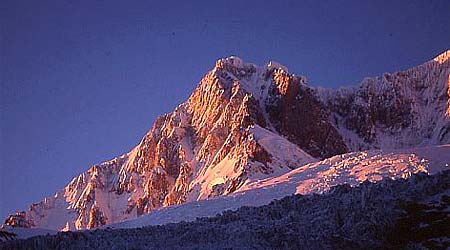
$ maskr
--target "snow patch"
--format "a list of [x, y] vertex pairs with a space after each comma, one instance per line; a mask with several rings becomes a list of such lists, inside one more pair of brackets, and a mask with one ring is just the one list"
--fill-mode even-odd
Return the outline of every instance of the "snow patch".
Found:
[[269, 61], [271, 62], [267, 63], [267, 69], [270, 70], [280, 70], [286, 72], [284, 73], [288, 73], [288, 68], [280, 63], [279, 63], [275, 61]]

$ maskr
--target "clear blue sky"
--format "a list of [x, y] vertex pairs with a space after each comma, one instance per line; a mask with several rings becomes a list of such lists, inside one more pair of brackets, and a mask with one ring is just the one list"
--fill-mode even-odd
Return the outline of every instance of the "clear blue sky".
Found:
[[449, 1], [359, 1], [230, 1], [77, 1], [73, 0], [37, 1], [2, 0], [0, 6], [1, 39], [0, 44], [1, 114], [0, 135], [0, 217], [53, 194], [56, 189], [61, 188], [74, 176], [87, 169], [90, 165], [104, 161], [126, 152], [138, 143], [158, 115], [170, 111], [178, 104], [186, 99], [202, 76], [213, 66], [216, 59], [235, 54], [246, 61], [262, 64], [270, 60], [276, 60], [287, 66], [291, 72], [307, 76], [311, 84], [332, 87], [358, 83], [362, 78], [417, 65], [449, 48]]

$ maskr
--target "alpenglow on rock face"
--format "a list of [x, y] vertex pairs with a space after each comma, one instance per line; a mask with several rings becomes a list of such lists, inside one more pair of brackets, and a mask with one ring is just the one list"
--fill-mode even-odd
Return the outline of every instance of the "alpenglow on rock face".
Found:
[[[212, 70], [205, 75], [189, 98], [171, 113], [160, 116], [139, 144], [127, 154], [92, 167], [72, 180], [63, 190], [39, 203], [33, 204], [25, 214], [27, 226], [61, 230], [85, 229], [132, 219], [162, 207], [229, 194], [250, 187], [253, 183], [266, 178], [281, 176], [308, 163], [349, 152], [370, 149], [406, 148], [419, 146], [449, 144], [450, 140], [449, 76], [450, 72], [450, 52], [448, 51], [431, 61], [411, 69], [364, 80], [360, 86], [333, 90], [308, 86], [306, 78], [289, 74], [287, 68], [274, 61], [262, 67], [245, 63], [236, 56], [218, 60]], [[13, 214], [6, 222], [15, 222]]]

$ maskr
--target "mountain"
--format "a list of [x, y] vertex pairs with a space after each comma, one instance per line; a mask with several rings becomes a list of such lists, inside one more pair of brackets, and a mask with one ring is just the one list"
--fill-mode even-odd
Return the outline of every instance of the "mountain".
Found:
[[[277, 62], [270, 62], [262, 67], [247, 63], [236, 57], [231, 57], [218, 60], [212, 70], [205, 75], [189, 98], [171, 113], [158, 117], [152, 127], [137, 146], [128, 153], [106, 162], [96, 165], [73, 179], [64, 189], [38, 203], [32, 204], [28, 211], [9, 216], [4, 224], [61, 230], [88, 229], [133, 219], [163, 207], [203, 200], [211, 200], [215, 197], [251, 190], [262, 182], [267, 183], [297, 171], [308, 171], [306, 164], [322, 160], [334, 162], [342, 155], [357, 162], [373, 152], [344, 154], [364, 150], [389, 150], [450, 144], [450, 108], [449, 97], [450, 51], [446, 51], [431, 61], [411, 69], [374, 78], [366, 78], [359, 86], [334, 90], [308, 86], [306, 77], [290, 74], [287, 68]], [[397, 177], [395, 160], [388, 157], [389, 164], [393, 164], [394, 172], [375, 173], [365, 165], [375, 182], [384, 177]], [[401, 168], [400, 175], [429, 170], [418, 163], [422, 159], [414, 159], [411, 167]], [[324, 176], [332, 176], [330, 164], [321, 163], [315, 167], [327, 166], [328, 171]], [[327, 184], [328, 178], [317, 176], [317, 185]], [[346, 183], [346, 178], [335, 183]]]

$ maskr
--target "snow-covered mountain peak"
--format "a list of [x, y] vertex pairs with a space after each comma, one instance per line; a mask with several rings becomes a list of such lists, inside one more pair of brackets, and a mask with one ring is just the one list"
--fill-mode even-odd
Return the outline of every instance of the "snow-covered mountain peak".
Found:
[[215, 68], [225, 68], [228, 66], [234, 67], [240, 69], [247, 67], [258, 68], [256, 69], [263, 70], [267, 70], [271, 71], [276, 70], [283, 71], [288, 74], [288, 68], [282, 64], [278, 62], [274, 61], [270, 61], [268, 62], [263, 66], [258, 66], [252, 63], [248, 63], [239, 57], [235, 56], [228, 56], [230, 57], [221, 58], [216, 61]]
[[242, 59], [238, 57], [234, 56], [229, 56], [231, 57], [222, 58], [216, 61], [216, 68], [220, 68], [224, 66], [225, 65], [229, 65], [238, 68], [242, 68], [244, 65], [244, 63]]
[[[259, 66], [252, 63], [247, 63], [238, 57], [233, 56], [217, 60], [215, 66], [208, 74], [205, 81], [202, 81], [202, 84], [216, 84], [225, 91], [233, 92], [232, 94], [239, 89], [243, 90], [247, 94], [253, 97], [258, 101], [264, 103], [270, 88], [278, 88], [282, 94], [286, 94], [287, 88], [292, 88], [299, 84], [306, 84], [306, 77], [302, 76], [297, 76], [289, 74], [287, 67], [275, 61], [270, 61], [262, 66]], [[212, 89], [210, 87], [203, 89]]]

